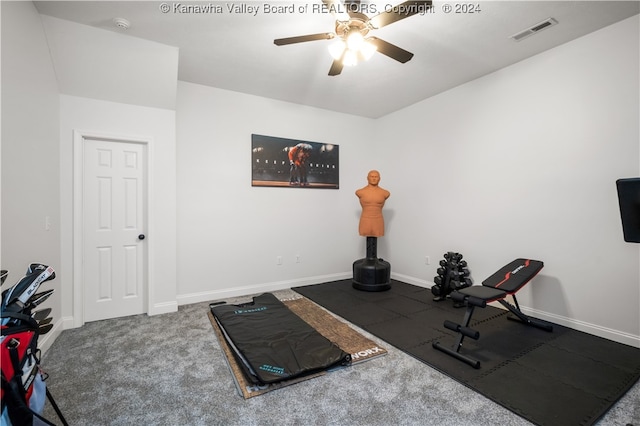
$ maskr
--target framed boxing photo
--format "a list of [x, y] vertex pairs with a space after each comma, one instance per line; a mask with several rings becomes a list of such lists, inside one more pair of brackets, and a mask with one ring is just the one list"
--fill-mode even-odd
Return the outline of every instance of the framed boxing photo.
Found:
[[261, 187], [273, 187], [339, 189], [339, 146], [334, 144], [307, 141], [254, 134], [251, 137], [252, 161], [252, 186]]

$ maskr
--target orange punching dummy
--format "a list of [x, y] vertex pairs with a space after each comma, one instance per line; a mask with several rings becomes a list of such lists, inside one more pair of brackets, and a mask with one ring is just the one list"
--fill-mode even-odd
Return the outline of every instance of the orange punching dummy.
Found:
[[378, 186], [380, 180], [380, 176], [379, 172], [375, 170], [371, 170], [367, 176], [368, 185], [360, 189], [355, 192], [360, 201], [362, 207], [362, 211], [359, 224], [359, 233], [361, 236], [374, 237], [379, 237], [384, 235], [384, 221], [382, 209], [386, 200], [390, 195], [390, 192]]

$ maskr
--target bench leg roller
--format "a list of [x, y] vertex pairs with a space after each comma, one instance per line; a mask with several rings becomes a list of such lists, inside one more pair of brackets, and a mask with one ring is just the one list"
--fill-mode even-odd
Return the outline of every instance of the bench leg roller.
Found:
[[471, 338], [478, 341], [480, 334], [477, 330], [475, 330], [469, 327], [464, 326], [445, 319], [444, 323], [444, 327], [453, 331], [460, 333], [466, 337]]
[[480, 369], [480, 361], [474, 359], [464, 355], [450, 348], [443, 346], [438, 342], [434, 342], [432, 345], [435, 349], [439, 350], [462, 361], [476, 369]]

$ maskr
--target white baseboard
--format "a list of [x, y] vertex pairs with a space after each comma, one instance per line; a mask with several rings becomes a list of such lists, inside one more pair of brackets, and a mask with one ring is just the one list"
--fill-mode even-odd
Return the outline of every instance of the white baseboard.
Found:
[[640, 348], [640, 336], [635, 335], [590, 323], [557, 315], [521, 306], [521, 311], [528, 315], [576, 330], [634, 347]]
[[165, 302], [159, 303], [152, 305], [147, 313], [150, 317], [151, 316], [169, 313], [177, 312], [178, 308], [178, 301], [172, 301], [170, 302]]
[[391, 272], [391, 278], [402, 282], [418, 286], [427, 288], [431, 288], [434, 283], [423, 279], [420, 279], [405, 275], [395, 273]]
[[243, 286], [233, 287], [222, 289], [188, 294], [178, 295], [177, 298], [178, 305], [184, 305], [203, 302], [218, 300], [231, 297], [236, 297], [265, 292], [288, 289], [299, 286], [310, 285], [351, 278], [352, 274], [350, 273], [342, 273], [297, 279]]
[[43, 335], [38, 338], [38, 348], [41, 350], [42, 354], [46, 353], [53, 343], [65, 329], [73, 327], [73, 318], [62, 318], [55, 322], [53, 327], [47, 334]]

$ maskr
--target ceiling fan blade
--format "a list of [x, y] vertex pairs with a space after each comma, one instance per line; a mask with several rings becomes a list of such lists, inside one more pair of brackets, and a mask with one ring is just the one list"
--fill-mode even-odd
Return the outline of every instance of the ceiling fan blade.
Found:
[[328, 75], [331, 76], [335, 76], [340, 74], [341, 73], [344, 66], [343, 63], [342, 58], [334, 60], [329, 71]]
[[277, 39], [274, 40], [274, 44], [279, 46], [298, 43], [319, 40], [326, 40], [334, 38], [336, 34], [330, 33], [317, 33], [319, 34], [314, 34]]
[[386, 11], [381, 13], [369, 19], [369, 21], [374, 28], [381, 28], [388, 25], [416, 14], [425, 12], [432, 7], [432, 0], [409, 0], [390, 8]]
[[413, 53], [409, 52], [390, 43], [376, 37], [370, 37], [368, 40], [377, 47], [378, 52], [383, 54], [393, 59], [402, 63], [406, 63], [413, 57]]

